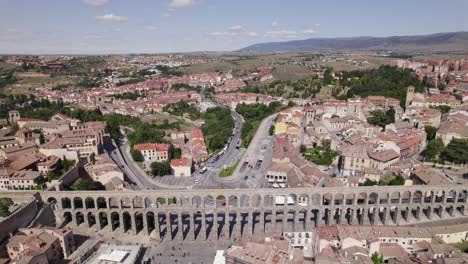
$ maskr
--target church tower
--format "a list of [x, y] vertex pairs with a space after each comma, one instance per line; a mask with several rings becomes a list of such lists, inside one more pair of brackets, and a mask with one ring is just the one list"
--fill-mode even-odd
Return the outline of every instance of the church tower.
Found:
[[415, 87], [414, 86], [410, 86], [407, 88], [407, 92], [406, 99], [405, 108], [409, 106], [412, 102], [414, 98], [415, 91]]

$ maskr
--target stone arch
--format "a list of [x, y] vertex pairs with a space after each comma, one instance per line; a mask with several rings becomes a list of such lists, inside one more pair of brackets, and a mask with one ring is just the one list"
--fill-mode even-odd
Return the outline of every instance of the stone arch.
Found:
[[399, 203], [400, 199], [400, 192], [394, 192], [390, 194], [390, 198], [389, 198], [391, 203], [394, 204], [395, 204]]
[[386, 204], [388, 203], [390, 198], [389, 197], [390, 194], [387, 192], [381, 192], [383, 193], [379, 193], [379, 204]]
[[249, 207], [250, 203], [249, 198], [249, 196], [244, 194], [242, 195], [241, 195], [239, 203], [241, 208], [244, 207]]
[[188, 197], [181, 197], [178, 199], [179, 205], [185, 206], [183, 205], [190, 205], [191, 203], [191, 199]]
[[57, 202], [56, 198], [52, 197], [50, 197], [47, 199], [47, 203], [49, 204], [52, 203], [57, 204]]
[[232, 195], [228, 197], [228, 203], [229, 207], [238, 207], [238, 197], [234, 195]]
[[145, 197], [143, 200], [143, 205], [144, 203], [145, 208], [152, 208], [157, 207], [156, 203], [149, 197]]
[[424, 196], [424, 203], [431, 203], [435, 196], [434, 192], [432, 191], [427, 191]]
[[468, 191], [466, 190], [462, 190], [464, 191], [460, 191], [458, 195], [457, 202], [462, 203], [466, 203], [467, 201], [468, 195]]
[[321, 205], [322, 199], [321, 195], [317, 193], [315, 193], [311, 195], [311, 198], [310, 205], [318, 206]]
[[121, 198], [121, 207], [124, 208], [132, 208], [133, 204], [133, 202], [131, 198], [125, 196]]
[[355, 193], [347, 193], [345, 197], [345, 204], [348, 205], [354, 205], [354, 204], [356, 197]]
[[63, 197], [61, 200], [62, 205], [62, 209], [70, 209], [72, 208], [72, 204], [70, 198], [66, 197]]
[[332, 196], [333, 198], [332, 194], [328, 193], [327, 193], [323, 195], [322, 198], [322, 205], [331, 205], [332, 201]]
[[99, 220], [100, 228], [101, 229], [105, 227], [109, 224], [108, 221], [108, 217], [107, 212], [99, 212], [98, 216]]
[[82, 209], [83, 207], [83, 201], [81, 197], [75, 197], [73, 200], [73, 204], [75, 209]]
[[252, 206], [257, 207], [261, 206], [262, 204], [262, 198], [259, 194], [255, 194], [251, 197], [252, 201]]
[[137, 208], [139, 209], [146, 208], [145, 203], [145, 199], [140, 196], [136, 196], [132, 199], [133, 207], [133, 208]]
[[121, 225], [120, 220], [120, 216], [118, 212], [112, 212], [111, 215], [111, 226], [112, 230], [114, 230], [118, 228], [120, 228]]
[[401, 193], [401, 203], [405, 204], [409, 204], [411, 201], [411, 192], [409, 191], [403, 191], [405, 192]]
[[209, 195], [203, 198], [203, 203], [205, 207], [214, 207], [215, 205], [215, 201], [213, 196]]
[[121, 204], [120, 198], [116, 197], [110, 197], [108, 200], [109, 209], [110, 208], [120, 208]]
[[135, 232], [138, 234], [142, 229], [143, 231], [144, 226], [143, 213], [139, 212], [135, 212], [134, 217], [135, 228]]
[[457, 192], [453, 190], [451, 190], [447, 192], [446, 197], [446, 202], [449, 203], [454, 203], [457, 201], [455, 201], [457, 196]]
[[89, 227], [91, 227], [96, 224], [96, 219], [95, 215], [91, 212], [88, 212], [87, 216], [88, 226]]
[[357, 204], [366, 204], [367, 194], [368, 193], [362, 192], [358, 194], [357, 199]]
[[150, 234], [154, 229], [155, 231], [156, 225], [156, 221], [154, 212], [150, 212], [152, 211], [146, 213], [147, 222], [146, 220], [147, 225], [147, 229]]
[[72, 213], [67, 211], [68, 212], [64, 212], [63, 215], [63, 221], [66, 223], [68, 223], [72, 221]]
[[223, 195], [218, 195], [218, 197], [217, 195], [215, 199], [216, 207], [218, 208], [225, 207], [227, 203], [227, 200], [225, 196]]
[[297, 195], [293, 193], [291, 194], [289, 194], [287, 198], [286, 203], [288, 205], [296, 205], [298, 200], [297, 197]]
[[303, 193], [299, 195], [298, 200], [298, 205], [305, 206], [307, 206], [309, 202], [309, 196], [307, 194]]
[[368, 203], [369, 204], [378, 204], [379, 201], [379, 197], [377, 193], [375, 192], [373, 192], [369, 194]]
[[344, 201], [344, 194], [342, 193], [337, 193], [336, 195], [335, 193], [333, 204], [336, 205], [342, 205]]
[[270, 206], [274, 206], [275, 202], [275, 200], [274, 196], [270, 194], [266, 194], [263, 198], [263, 206], [267, 207]]
[[106, 199], [103, 197], [98, 197], [96, 200], [96, 205], [98, 209], [106, 209], [107, 207]]
[[156, 201], [159, 208], [161, 206], [165, 206], [169, 203], [167, 203], [167, 199], [164, 197], [157, 197]]
[[93, 198], [89, 197], [88, 197], [86, 198], [85, 199], [85, 205], [86, 209], [94, 209], [95, 207], [95, 202]]
[[124, 233], [132, 229], [132, 218], [130, 213], [126, 211], [125, 210], [122, 214], [122, 219], [123, 223], [122, 224]]
[[438, 203], [445, 203], [445, 191], [441, 190], [439, 190], [435, 195], [435, 202]]
[[78, 226], [84, 222], [84, 216], [82, 212], [78, 212], [75, 215], [75, 219], [77, 227]]
[[192, 206], [196, 206], [194, 207], [198, 208], [202, 206], [202, 198], [199, 196], [193, 196], [191, 200], [191, 201]]
[[413, 203], [422, 203], [423, 199], [423, 196], [422, 191], [418, 190], [414, 192], [413, 195]]

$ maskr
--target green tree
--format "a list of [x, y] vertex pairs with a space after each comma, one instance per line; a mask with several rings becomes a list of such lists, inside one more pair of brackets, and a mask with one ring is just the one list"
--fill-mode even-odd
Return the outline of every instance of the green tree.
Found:
[[445, 105], [441, 105], [439, 106], [433, 106], [429, 107], [432, 108], [440, 110], [441, 113], [444, 114], [449, 113], [452, 108], [449, 106]]
[[424, 128], [424, 129], [427, 135], [426, 139], [429, 141], [432, 140], [434, 140], [436, 136], [437, 130], [437, 128], [433, 126], [427, 125]]
[[74, 191], [85, 190], [97, 190], [97, 186], [96, 183], [90, 180], [80, 179], [82, 178], [78, 179], [72, 184], [71, 189], [76, 190]]
[[443, 141], [439, 138], [440, 139], [434, 139], [428, 142], [426, 149], [425, 154], [427, 160], [432, 161], [436, 160], [437, 156], [444, 150], [444, 145]]
[[133, 160], [137, 162], [142, 162], [144, 161], [144, 157], [142, 153], [140, 153], [142, 152], [136, 149], [133, 149], [131, 153]]
[[468, 163], [468, 139], [459, 139], [453, 138], [447, 146], [440, 156], [442, 160], [453, 162], [460, 164], [464, 164]]
[[204, 115], [205, 119], [205, 123], [202, 127], [203, 134], [209, 151], [214, 152], [218, 151], [222, 149], [226, 143], [228, 139], [232, 134], [234, 126], [234, 121], [231, 114], [229, 108], [219, 107], [208, 109]]
[[11, 198], [0, 198], [0, 217], [7, 217], [9, 214], [10, 216], [9, 207], [14, 204]]
[[384, 262], [383, 256], [379, 253], [378, 252], [374, 252], [371, 257], [372, 262], [375, 264], [383, 264]]
[[392, 107], [390, 107], [385, 113], [387, 116], [390, 122], [390, 123], [394, 123], [395, 121], [395, 116], [396, 112], [394, 108]]
[[274, 135], [275, 131], [275, 126], [273, 125], [271, 125], [269, 129], [269, 135], [272, 136]]
[[379, 126], [384, 128], [387, 125], [392, 123], [392, 121], [390, 117], [387, 114], [380, 110], [375, 110], [370, 112], [371, 116], [367, 119], [368, 123], [374, 125]]
[[161, 162], [155, 162], [151, 163], [151, 171], [153, 176], [161, 176], [170, 175], [171, 173], [171, 167], [169, 161], [165, 161]]

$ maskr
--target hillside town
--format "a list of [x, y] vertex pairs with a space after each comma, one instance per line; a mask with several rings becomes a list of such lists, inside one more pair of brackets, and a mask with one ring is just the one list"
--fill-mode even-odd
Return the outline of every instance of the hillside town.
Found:
[[[468, 263], [466, 211], [468, 176], [468, 59], [420, 60], [392, 58], [388, 65], [357, 71], [335, 70], [326, 63], [346, 61], [340, 55], [328, 54], [320, 56], [321, 61], [306, 67], [311, 77], [298, 80], [281, 80], [277, 64], [268, 62], [237, 69], [182, 72], [185, 67], [224, 62], [228, 60], [197, 55], [170, 54], [166, 55], [116, 55], [109, 58], [69, 56], [2, 56], [1, 62], [16, 66], [23, 76], [38, 74], [66, 76], [81, 79], [75, 83], [38, 85], [28, 94], [1, 94], [0, 112], [5, 119], [0, 130], [0, 238], [4, 245], [0, 255], [2, 263], [362, 263]], [[73, 69], [76, 60], [91, 63], [87, 68]], [[305, 65], [311, 59], [305, 56], [300, 65]], [[369, 63], [352, 62], [359, 67]]]

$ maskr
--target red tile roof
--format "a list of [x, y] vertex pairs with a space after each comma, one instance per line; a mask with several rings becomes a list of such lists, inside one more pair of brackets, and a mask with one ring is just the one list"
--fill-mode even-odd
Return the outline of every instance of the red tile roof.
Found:
[[168, 144], [148, 143], [143, 143], [145, 144], [138, 144], [134, 146], [134, 149], [141, 151], [146, 150], [166, 151], [168, 151], [170, 147], [170, 145]]

